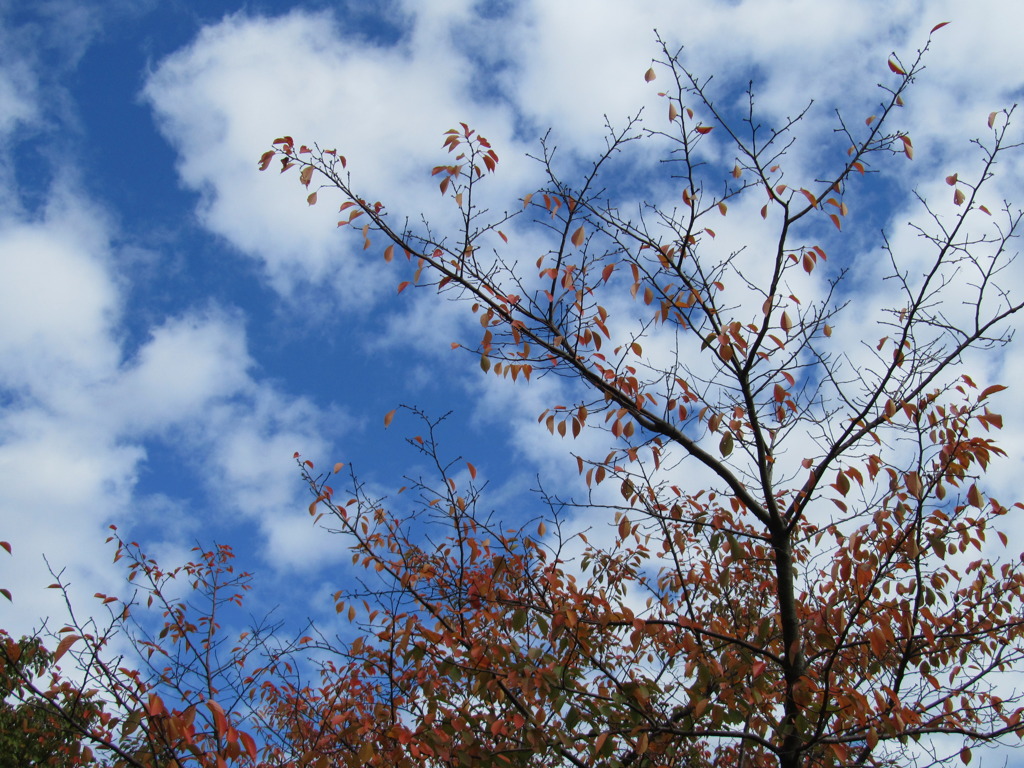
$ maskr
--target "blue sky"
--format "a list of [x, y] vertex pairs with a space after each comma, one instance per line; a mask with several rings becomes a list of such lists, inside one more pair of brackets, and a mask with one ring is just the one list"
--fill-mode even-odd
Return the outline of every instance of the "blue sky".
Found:
[[[652, 120], [666, 108], [642, 77], [657, 52], [653, 31], [685, 47], [694, 70], [715, 77], [727, 102], [753, 77], [764, 119], [779, 120], [816, 100], [791, 161], [796, 172], [810, 165], [834, 126], [834, 104], [869, 110], [891, 51], [911, 55], [934, 25], [947, 20], [901, 120], [914, 138], [916, 158], [889, 176], [851, 221], [863, 225], [842, 246], [876, 259], [880, 226], [908, 245], [909, 190], [944, 200], [951, 194], [941, 180], [973, 159], [968, 139], [984, 134], [987, 114], [1022, 98], [1024, 8], [1012, 0], [831, 3], [773, 0], [738, 2], [474, 2], [455, 0], [361, 3], [0, 0], [0, 536], [14, 545], [14, 558], [0, 558], [0, 580], [16, 597], [0, 607], [0, 625], [21, 632], [59, 608], [43, 558], [65, 573], [83, 604], [96, 592], [118, 593], [119, 574], [103, 541], [111, 522], [171, 562], [198, 541], [231, 543], [259, 577], [261, 607], [285, 602], [296, 617], [334, 612], [326, 595], [343, 579], [349, 557], [338, 539], [312, 528], [292, 455], [296, 450], [324, 466], [351, 461], [371, 488], [387, 494], [420, 470], [404, 440], [418, 429], [409, 416], [384, 429], [383, 415], [403, 402], [451, 418], [442, 436], [450, 455], [471, 459], [491, 486], [491, 504], [514, 518], [532, 515], [538, 474], [549, 489], [566, 496], [580, 490], [569, 446], [536, 424], [536, 416], [564, 394], [562, 382], [546, 379], [528, 388], [481, 376], [476, 358], [450, 345], [478, 341], [469, 312], [424, 292], [394, 292], [406, 274], [362, 253], [359, 240], [337, 229], [334, 204], [309, 207], [295, 178], [256, 171], [259, 156], [279, 134], [339, 147], [369, 195], [414, 218], [423, 210], [440, 228], [449, 223], [428, 170], [442, 161], [441, 132], [465, 120], [491, 139], [503, 160], [491, 190], [495, 208], [509, 207], [540, 183], [539, 168], [523, 157], [550, 127], [568, 171], [603, 148], [604, 118], [620, 123], [643, 107]], [[1010, 490], [1023, 450], [1024, 403], [1000, 403], [1008, 421], [1002, 440], [1015, 458], [1000, 463], [992, 482]], [[1015, 383], [1024, 369], [1024, 355], [1013, 349], [972, 360], [979, 378]], [[851, 300], [867, 302], [880, 289], [871, 266], [853, 272]], [[528, 262], [545, 249], [540, 232], [513, 230]], [[1020, 202], [1019, 174], [1006, 169], [997, 192]], [[583, 450], [604, 454], [606, 433], [583, 440]], [[724, 242], [744, 236], [742, 210]]]

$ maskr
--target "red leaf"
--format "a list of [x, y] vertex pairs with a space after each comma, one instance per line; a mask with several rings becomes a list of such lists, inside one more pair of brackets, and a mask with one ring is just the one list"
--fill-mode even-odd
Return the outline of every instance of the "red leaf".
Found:
[[700, 134], [705, 135], [709, 133], [713, 130], [713, 126], [702, 126], [704, 125], [695, 127], [696, 132]]
[[888, 65], [891, 71], [897, 74], [906, 76], [906, 73], [892, 57], [888, 61]]
[[12, 548], [10, 543], [6, 541], [0, 541], [0, 546], [4, 549], [10, 554], [12, 554]]
[[943, 22], [936, 25], [931, 29], [929, 34], [931, 34], [935, 32], [945, 26], [949, 24], [951, 22]]

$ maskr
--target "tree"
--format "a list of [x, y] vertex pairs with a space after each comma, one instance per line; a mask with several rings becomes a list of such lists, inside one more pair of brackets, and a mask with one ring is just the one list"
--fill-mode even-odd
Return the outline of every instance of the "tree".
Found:
[[[365, 579], [335, 595], [336, 607], [354, 625], [352, 638], [313, 630], [294, 643], [272, 643], [268, 626], [224, 646], [220, 613], [241, 603], [248, 577], [232, 573], [229, 548], [214, 548], [167, 572], [134, 545], [113, 537], [141, 596], [125, 601], [99, 595], [112, 608], [110, 627], [102, 632], [73, 620], [59, 631], [54, 664], [67, 654], [78, 670], [43, 687], [21, 674], [20, 686], [118, 765], [414, 766], [822, 766], [968, 763], [974, 745], [1021, 737], [1024, 702], [1001, 674], [1024, 660], [1024, 572], [1000, 524], [1010, 509], [987, 494], [981, 477], [1002, 450], [989, 435], [1003, 424], [989, 404], [1003, 385], [975, 382], [965, 370], [971, 354], [1007, 343], [1022, 303], [1014, 299], [1011, 244], [1024, 214], [1007, 203], [1000, 210], [984, 197], [1001, 159], [1021, 146], [1010, 138], [1011, 109], [991, 114], [974, 175], [950, 174], [951, 206], [919, 200], [923, 217], [914, 251], [882, 238], [888, 272], [878, 307], [848, 291], [853, 255], [844, 223], [882, 164], [913, 158], [912, 138], [890, 125], [923, 63], [891, 57], [882, 102], [862, 126], [838, 118], [837, 141], [814, 172], [784, 170], [804, 115], [764, 129], [752, 105], [737, 118], [665, 43], [646, 81], [667, 77], [668, 128], [628, 121], [576, 184], [561, 177], [549, 138], [541, 143], [547, 186], [523, 198], [521, 212], [493, 216], [479, 206], [479, 191], [500, 161], [489, 141], [464, 124], [443, 138], [452, 162], [432, 169], [462, 225], [446, 235], [400, 223], [360, 195], [339, 152], [279, 137], [259, 162], [297, 171], [313, 205], [325, 190], [342, 194], [343, 226], [360, 227], [364, 245], [415, 270], [397, 289], [424, 288], [469, 304], [484, 332], [474, 349], [484, 372], [526, 386], [539, 375], [562, 376], [572, 399], [539, 414], [549, 431], [568, 439], [597, 429], [611, 448], [605, 456], [576, 456], [587, 496], [569, 501], [546, 495], [546, 518], [514, 526], [489, 512], [474, 464], [447, 457], [440, 443], [441, 420], [409, 408], [424, 426], [409, 442], [435, 469], [434, 477], [412, 477], [394, 500], [373, 497], [355, 475], [317, 474], [312, 461], [295, 456], [314, 495], [310, 515], [345, 536]], [[515, 249], [516, 230], [533, 225], [550, 234], [551, 249], [534, 264]], [[719, 235], [751, 204], [760, 227], [738, 217], [750, 248], [719, 247]], [[71, 705], [86, 690], [104, 706], [87, 721]], [[137, 666], [110, 654], [115, 636], [142, 652]], [[625, 162], [647, 193], [618, 189]], [[678, 207], [656, 203], [665, 187], [681, 190]], [[868, 319], [881, 339], [853, 346]], [[192, 587], [179, 599], [167, 584], [180, 574]], [[146, 603], [160, 613], [156, 626], [135, 616]], [[7, 670], [18, 669], [10, 641], [0, 647]], [[582, 532], [572, 516], [583, 509], [593, 523]]]
[[[1022, 563], [998, 525], [1009, 509], [984, 492], [979, 478], [1002, 451], [989, 435], [1003, 423], [989, 403], [1003, 385], [980, 386], [962, 369], [970, 352], [1008, 343], [1021, 302], [1010, 294], [1011, 243], [1023, 215], [1008, 204], [994, 213], [982, 194], [1004, 154], [1021, 147], [1008, 137], [1012, 109], [990, 114], [976, 172], [950, 175], [952, 207], [919, 200], [924, 219], [914, 254], [882, 241], [891, 304], [878, 308], [876, 342], [861, 350], [841, 347], [833, 330], [851, 322], [847, 283], [853, 250], [840, 232], [861, 187], [888, 158], [913, 159], [912, 138], [890, 125], [922, 65], [923, 51], [907, 64], [893, 54], [879, 109], [858, 128], [839, 115], [835, 145], [813, 174], [783, 170], [803, 114], [776, 128], [762, 128], [753, 105], [737, 119], [666, 44], [646, 81], [667, 75], [668, 129], [643, 127], [637, 119], [610, 133], [607, 150], [577, 183], [560, 176], [549, 140], [541, 143], [547, 186], [522, 198], [522, 213], [493, 217], [478, 205], [479, 190], [500, 160], [492, 144], [465, 124], [444, 136], [452, 161], [432, 170], [463, 224], [450, 234], [411, 226], [360, 195], [339, 152], [279, 137], [259, 167], [297, 168], [312, 205], [325, 189], [342, 194], [340, 226], [360, 227], [364, 246], [414, 268], [397, 289], [426, 288], [470, 304], [484, 330], [476, 349], [483, 371], [527, 385], [533, 375], [566, 376], [575, 400], [546, 409], [539, 420], [563, 438], [592, 428], [608, 433], [613, 448], [605, 457], [576, 457], [591, 495], [569, 505], [614, 519], [616, 535], [608, 545], [561, 527], [537, 540], [480, 515], [477, 487], [459, 488], [453, 466], [438, 458], [431, 420], [418, 446], [438, 461], [439, 483], [415, 482], [423, 505], [404, 516], [355, 489], [346, 502], [305, 462], [317, 512], [349, 535], [357, 560], [382, 578], [365, 610], [342, 591], [337, 599], [363, 631], [349, 647], [324, 644], [348, 663], [325, 668], [321, 689], [279, 693], [316, 714], [297, 721], [337, 764], [435, 762], [442, 765], [870, 765], [970, 761], [972, 745], [1021, 735], [1021, 695], [998, 678], [1022, 660]], [[715, 229], [729, 227], [728, 211], [763, 195], [762, 226], [743, 250], [715, 247]], [[500, 228], [531, 224], [546, 228], [552, 245], [533, 267]], [[649, 195], [616, 195], [616, 162], [625, 156], [649, 175]], [[409, 514], [447, 528], [445, 538], [417, 538]], [[665, 184], [681, 188], [682, 204], [668, 209], [654, 202]], [[660, 167], [628, 154], [639, 141], [660, 152]], [[696, 465], [711, 484], [695, 489], [685, 481]], [[712, 130], [732, 151], [705, 147]], [[342, 714], [343, 728], [323, 720], [326, 708]]]

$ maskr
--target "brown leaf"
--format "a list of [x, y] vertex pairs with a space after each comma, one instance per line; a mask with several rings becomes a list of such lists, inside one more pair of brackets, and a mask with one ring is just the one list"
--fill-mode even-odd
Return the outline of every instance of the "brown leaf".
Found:
[[652, 66], [646, 72], [644, 78], [646, 82], [650, 82], [656, 79], [656, 73]]

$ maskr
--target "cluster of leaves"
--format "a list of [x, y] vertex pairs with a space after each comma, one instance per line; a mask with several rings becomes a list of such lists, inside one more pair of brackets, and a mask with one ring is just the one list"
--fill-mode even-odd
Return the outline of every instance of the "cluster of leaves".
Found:
[[[222, 545], [206, 551], [196, 548], [196, 559], [168, 571], [141, 550], [137, 543], [124, 541], [116, 532], [108, 540], [116, 545], [115, 560], [125, 561], [128, 582], [137, 590], [128, 601], [104, 594], [94, 595], [108, 610], [109, 621], [101, 628], [94, 619], [80, 621], [68, 600], [69, 622], [48, 636], [56, 643], [52, 653], [44, 648], [41, 636], [17, 641], [0, 633], [0, 674], [9, 698], [19, 703], [2, 716], [23, 726], [9, 732], [11, 741], [32, 759], [18, 764], [91, 765], [122, 767], [257, 765], [259, 755], [256, 740], [239, 726], [243, 721], [254, 727], [261, 682], [288, 648], [271, 649], [270, 640], [274, 627], [262, 625], [243, 633], [234, 643], [222, 631], [223, 616], [240, 607], [251, 580], [250, 574], [234, 572], [232, 549]], [[59, 578], [51, 587], [68, 595], [67, 585]]]

